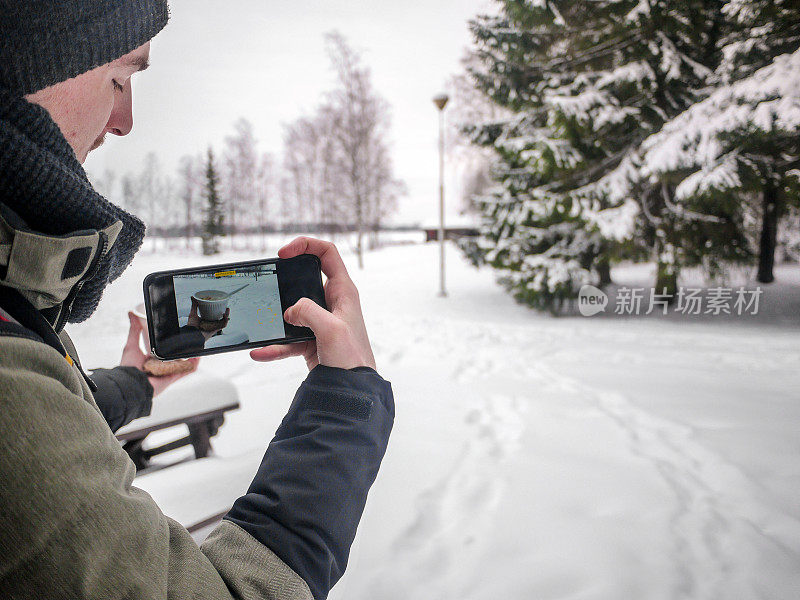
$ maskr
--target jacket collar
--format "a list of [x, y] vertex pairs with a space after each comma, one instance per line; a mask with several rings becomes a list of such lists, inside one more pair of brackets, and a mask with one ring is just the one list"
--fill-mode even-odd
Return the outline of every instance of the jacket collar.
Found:
[[15, 289], [35, 308], [41, 311], [57, 331], [61, 330], [69, 317], [75, 297], [85, 282], [94, 275], [101, 258], [106, 256], [116, 241], [123, 226], [119, 220], [104, 229], [79, 231], [64, 235], [49, 235], [33, 231], [9, 208], [0, 203], [0, 285]]

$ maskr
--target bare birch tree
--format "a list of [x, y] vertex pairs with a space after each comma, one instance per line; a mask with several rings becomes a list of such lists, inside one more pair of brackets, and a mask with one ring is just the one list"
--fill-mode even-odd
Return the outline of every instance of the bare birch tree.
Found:
[[238, 230], [237, 216], [251, 216], [256, 195], [258, 160], [257, 143], [253, 134], [253, 125], [243, 117], [235, 123], [235, 133], [226, 138], [223, 160], [224, 169], [222, 194], [227, 211], [228, 232], [231, 237], [231, 245], [235, 245], [235, 235]]
[[367, 187], [368, 196], [367, 209], [367, 221], [369, 225], [370, 236], [369, 247], [374, 250], [379, 244], [379, 234], [386, 217], [396, 210], [399, 197], [407, 193], [405, 183], [394, 177], [391, 158], [386, 144], [380, 138], [375, 144], [370, 154], [371, 164], [368, 172]]
[[474, 198], [483, 194], [492, 186], [491, 169], [494, 152], [492, 148], [475, 144], [472, 135], [477, 127], [485, 127], [494, 122], [500, 122], [510, 117], [510, 111], [491, 101], [477, 86], [471, 73], [480, 66], [480, 59], [473, 51], [467, 51], [461, 59], [463, 72], [453, 76], [448, 83], [447, 87], [450, 98], [447, 108], [447, 124], [448, 124], [446, 153], [459, 167], [460, 193], [462, 208], [465, 212], [475, 210]]
[[186, 247], [190, 248], [194, 237], [199, 233], [197, 218], [201, 208], [200, 192], [202, 188], [204, 167], [202, 156], [194, 156], [186, 155], [181, 158], [178, 170], [178, 176], [180, 199], [183, 215], [183, 227]]
[[337, 77], [337, 85], [327, 96], [322, 112], [329, 114], [334, 125], [332, 135], [336, 145], [335, 153], [343, 180], [344, 199], [357, 234], [356, 247], [359, 267], [363, 269], [364, 235], [369, 229], [376, 226], [385, 215], [385, 211], [376, 207], [382, 204], [386, 206], [389, 189], [401, 190], [391, 175], [387, 138], [390, 124], [388, 103], [373, 89], [370, 69], [363, 65], [360, 56], [348, 44], [344, 37], [336, 31], [327, 35], [328, 54]]
[[276, 222], [279, 229], [284, 232], [297, 232], [292, 230], [293, 216], [296, 210], [295, 192], [293, 179], [284, 173], [277, 182], [279, 198], [279, 207], [278, 216]]
[[318, 184], [320, 133], [313, 118], [302, 117], [284, 127], [284, 166], [290, 184], [289, 188], [295, 208], [295, 220], [313, 223], [318, 219], [319, 205], [319, 193]]
[[87, 173], [96, 191], [111, 202], [116, 202], [116, 192], [117, 174], [110, 169], [105, 169], [100, 177], [94, 177], [91, 173]]
[[272, 205], [272, 199], [274, 195], [275, 179], [275, 162], [273, 156], [269, 153], [262, 153], [258, 164], [256, 188], [257, 206], [255, 223], [257, 224], [260, 240], [260, 248], [262, 252], [266, 250], [266, 243], [267, 225], [274, 217], [270, 211], [274, 208]]
[[[168, 203], [165, 197], [165, 184], [160, 162], [155, 152], [149, 152], [145, 158], [144, 166], [139, 176], [138, 187], [140, 194], [142, 209], [141, 215], [151, 232], [151, 236], [155, 237], [164, 231], [159, 231], [160, 225], [164, 222], [161, 218], [165, 213], [165, 208]], [[155, 247], [155, 240], [152, 245]]]
[[339, 225], [345, 224], [349, 215], [343, 214], [340, 207], [342, 194], [340, 163], [335, 136], [337, 124], [337, 115], [323, 107], [318, 110], [314, 117], [303, 117], [284, 127], [284, 166], [287, 176], [291, 183], [292, 200], [296, 206], [296, 215], [314, 229], [333, 233]]
[[136, 177], [130, 174], [125, 174], [121, 180], [121, 204], [124, 209], [133, 214], [139, 215], [142, 211], [141, 194], [139, 183]]

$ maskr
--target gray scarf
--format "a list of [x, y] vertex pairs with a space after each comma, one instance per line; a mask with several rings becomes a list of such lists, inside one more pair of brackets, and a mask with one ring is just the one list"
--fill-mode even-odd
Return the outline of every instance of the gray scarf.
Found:
[[0, 201], [15, 212], [32, 231], [52, 236], [63, 236], [91, 230], [103, 230], [121, 221], [122, 228], [114, 243], [99, 259], [90, 277], [79, 282], [76, 294], [72, 297], [67, 320], [73, 323], [84, 321], [93, 314], [107, 284], [119, 277], [130, 264], [144, 237], [145, 227], [141, 220], [112, 204], [94, 190], [72, 149], [46, 110], [0, 88]]

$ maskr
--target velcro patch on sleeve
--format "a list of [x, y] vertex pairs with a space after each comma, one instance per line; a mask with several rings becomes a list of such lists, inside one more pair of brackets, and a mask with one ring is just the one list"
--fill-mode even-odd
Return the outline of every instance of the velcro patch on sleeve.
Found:
[[304, 409], [340, 415], [364, 421], [369, 420], [373, 404], [372, 399], [345, 392], [333, 390], [323, 390], [309, 387], [306, 392], [303, 404]]

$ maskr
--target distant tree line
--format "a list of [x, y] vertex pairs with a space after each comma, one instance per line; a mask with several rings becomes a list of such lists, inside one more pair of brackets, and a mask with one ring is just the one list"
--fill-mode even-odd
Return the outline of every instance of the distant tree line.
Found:
[[222, 245], [220, 238], [227, 235], [229, 245], [242, 244], [249, 248], [253, 240], [275, 231], [355, 232], [359, 264], [363, 266], [363, 252], [370, 241], [374, 243], [385, 220], [397, 207], [398, 198], [405, 193], [404, 184], [395, 177], [388, 140], [390, 131], [389, 104], [373, 89], [370, 71], [339, 33], [326, 35], [327, 50], [337, 82], [325, 95], [315, 113], [285, 125], [283, 156], [281, 161], [268, 152], [259, 152], [252, 124], [243, 117], [235, 123], [233, 132], [226, 138], [221, 152], [215, 153], [212, 148], [182, 158], [175, 174], [166, 174], [156, 153], [149, 153], [140, 172], [124, 174], [120, 179], [112, 170], [92, 179], [99, 191], [146, 221], [150, 235], [167, 239], [184, 236], [187, 246], [200, 236], [204, 253], [217, 253]]
[[479, 92], [481, 112], [460, 121], [460, 131], [485, 157], [472, 202], [482, 221], [482, 237], [463, 246], [474, 263], [491, 265], [517, 300], [557, 312], [587, 283], [603, 285], [610, 283], [610, 266], [620, 260], [652, 260], [657, 264], [655, 290], [674, 294], [682, 268], [701, 267], [712, 277], [722, 276], [731, 265], [754, 265], [759, 282], [771, 283], [777, 252], [800, 260], [800, 3], [794, 0], [497, 0], [498, 14], [481, 16], [470, 22], [474, 41], [459, 83]]

